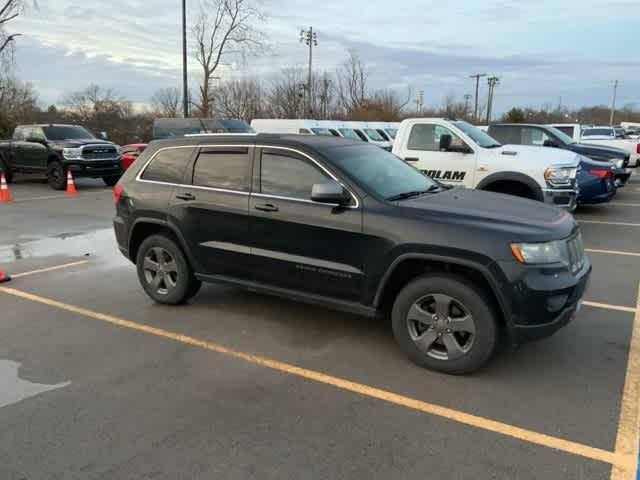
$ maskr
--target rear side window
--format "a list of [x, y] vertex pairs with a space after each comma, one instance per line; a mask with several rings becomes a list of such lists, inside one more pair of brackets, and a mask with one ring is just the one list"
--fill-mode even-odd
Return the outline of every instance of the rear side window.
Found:
[[180, 184], [184, 184], [184, 177], [185, 169], [193, 153], [193, 148], [170, 148], [158, 152], [144, 171], [141, 178], [144, 180]]
[[311, 161], [300, 155], [291, 152], [274, 149], [265, 149], [262, 154], [261, 169], [261, 193], [271, 195], [310, 200], [313, 185], [327, 180], [329, 177]]
[[249, 191], [251, 176], [251, 162], [247, 148], [207, 148], [201, 150], [194, 168], [193, 179], [193, 185], [198, 186], [240, 191]]

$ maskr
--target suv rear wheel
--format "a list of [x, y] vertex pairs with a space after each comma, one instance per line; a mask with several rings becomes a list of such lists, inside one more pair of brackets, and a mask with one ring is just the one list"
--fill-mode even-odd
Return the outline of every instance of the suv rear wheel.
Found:
[[392, 313], [393, 332], [397, 342], [413, 362], [420, 366], [452, 374], [463, 374], [475, 371], [487, 362], [496, 348], [498, 329], [496, 315], [479, 290], [461, 278], [451, 275], [439, 274], [422, 276], [414, 280], [402, 289], [395, 301]]
[[138, 251], [136, 262], [139, 280], [145, 291], [154, 301], [164, 304], [174, 305], [183, 303], [196, 294], [202, 283], [196, 279], [181, 249], [175, 241], [163, 235], [153, 235], [143, 241]]

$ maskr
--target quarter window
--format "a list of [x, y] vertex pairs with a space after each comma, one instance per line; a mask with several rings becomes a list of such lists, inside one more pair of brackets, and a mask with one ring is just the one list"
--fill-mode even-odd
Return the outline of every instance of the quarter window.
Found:
[[440, 151], [440, 139], [442, 135], [450, 135], [452, 139], [451, 145], [458, 146], [464, 146], [465, 144], [463, 140], [457, 135], [447, 128], [439, 125], [429, 124], [417, 124], [412, 127], [408, 143], [408, 149], [411, 150], [436, 151]]
[[193, 185], [198, 186], [240, 191], [249, 191], [251, 175], [251, 162], [247, 148], [203, 148], [200, 152], [194, 168]]
[[185, 169], [193, 153], [193, 148], [173, 148], [159, 151], [152, 161], [144, 171], [141, 178], [145, 180], [179, 184], [184, 183], [184, 177]]
[[261, 193], [271, 195], [304, 199], [310, 199], [313, 185], [327, 180], [329, 177], [312, 162], [298, 154], [277, 150], [268, 150], [263, 150], [261, 165]]

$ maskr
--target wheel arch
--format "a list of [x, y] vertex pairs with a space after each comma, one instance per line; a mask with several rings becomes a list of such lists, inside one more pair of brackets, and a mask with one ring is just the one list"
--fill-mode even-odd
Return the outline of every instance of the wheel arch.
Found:
[[542, 189], [538, 183], [533, 178], [526, 174], [514, 171], [507, 171], [503, 172], [497, 172], [486, 177], [477, 184], [476, 189], [482, 190], [486, 190], [492, 185], [501, 182], [511, 182], [523, 184], [530, 190], [538, 201], [543, 201], [544, 197]]
[[406, 253], [399, 256], [391, 263], [382, 277], [377, 289], [373, 302], [375, 308], [385, 310], [405, 285], [413, 279], [426, 273], [445, 273], [456, 274], [470, 280], [488, 294], [503, 326], [509, 328], [511, 324], [508, 303], [500, 291], [498, 282], [488, 267], [467, 259], [422, 253]]
[[148, 217], [142, 217], [135, 220], [131, 227], [128, 240], [128, 255], [130, 260], [135, 264], [139, 247], [145, 239], [152, 235], [164, 233], [175, 240], [183, 251], [192, 268], [197, 266], [184, 238], [177, 227], [167, 220]]

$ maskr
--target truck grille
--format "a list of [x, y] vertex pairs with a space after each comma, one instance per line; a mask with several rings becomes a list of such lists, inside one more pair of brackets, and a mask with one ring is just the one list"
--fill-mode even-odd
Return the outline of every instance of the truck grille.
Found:
[[567, 242], [567, 246], [570, 270], [574, 274], [581, 270], [585, 262], [584, 249], [581, 232], [571, 238]]
[[111, 159], [117, 156], [117, 151], [115, 147], [106, 145], [108, 146], [88, 146], [83, 148], [82, 152], [82, 157], [88, 160]]

